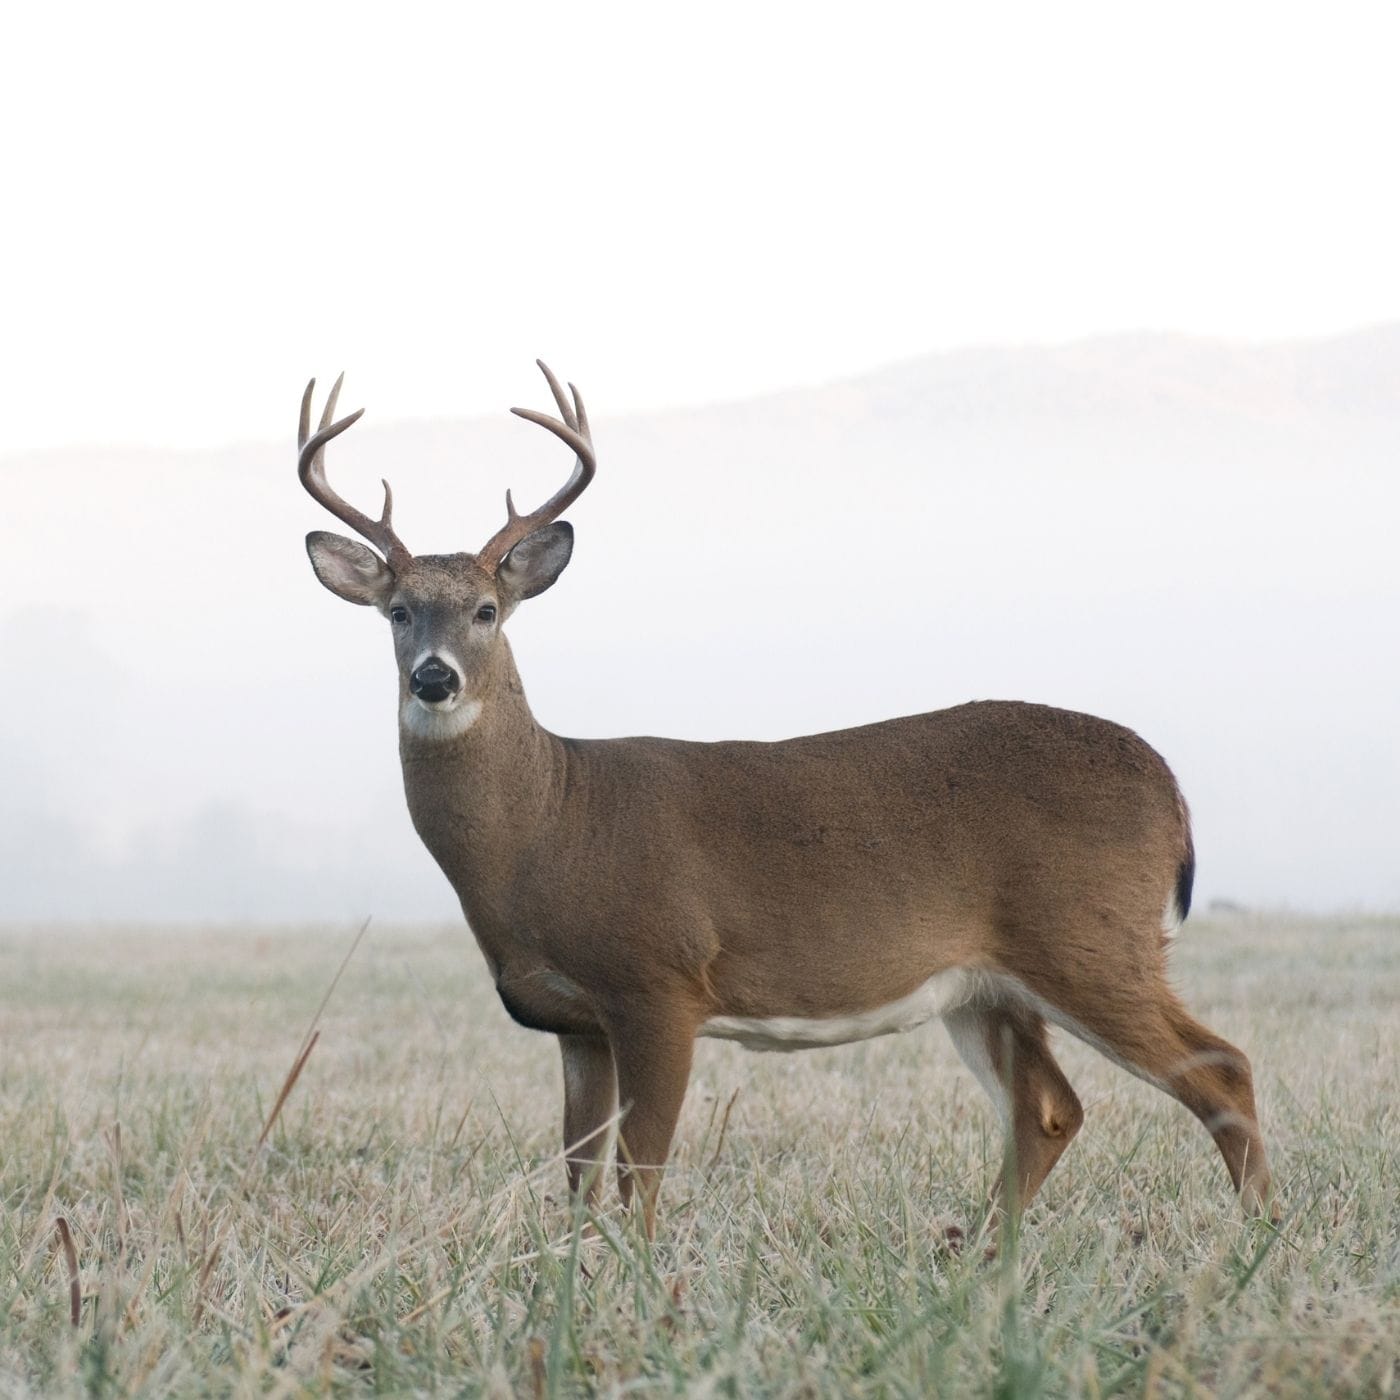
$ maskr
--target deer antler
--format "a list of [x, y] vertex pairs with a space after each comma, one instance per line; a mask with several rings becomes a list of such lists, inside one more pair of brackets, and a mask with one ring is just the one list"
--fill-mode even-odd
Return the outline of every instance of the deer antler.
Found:
[[392, 568], [412, 560], [412, 555], [398, 538], [392, 527], [392, 491], [384, 480], [384, 504], [380, 519], [375, 522], [348, 504], [329, 486], [324, 469], [324, 450], [327, 443], [354, 424], [363, 414], [363, 408], [335, 422], [331, 421], [343, 380], [343, 372], [335, 382], [326, 401], [316, 434], [309, 436], [311, 403], [315, 385], [314, 378], [308, 383], [301, 405], [298, 438], [299, 455], [298, 476], [309, 494], [331, 513], [379, 549]]
[[508, 520], [477, 553], [478, 563], [493, 574], [508, 552], [525, 537], [557, 518], [589, 485], [596, 470], [596, 460], [584, 404], [576, 386], [569, 384], [572, 404], [554, 375], [542, 360], [536, 360], [545, 377], [564, 422], [532, 409], [514, 407], [511, 412], [547, 429], [575, 451], [576, 460], [572, 474], [564, 486], [535, 511], [523, 516], [516, 512], [510, 492], [506, 496]]

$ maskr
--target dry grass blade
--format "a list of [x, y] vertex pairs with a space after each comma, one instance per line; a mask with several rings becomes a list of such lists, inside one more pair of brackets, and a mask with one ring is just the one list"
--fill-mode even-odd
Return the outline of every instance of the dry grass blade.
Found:
[[119, 1254], [125, 1259], [129, 1221], [123, 1187], [122, 1136], [120, 1121], [115, 1121], [107, 1135], [112, 1162], [112, 1192], [115, 1211], [115, 1224]]
[[75, 1328], [79, 1327], [81, 1319], [81, 1290], [77, 1252], [66, 1217], [60, 1216], [56, 1220], [56, 1229], [67, 1268], [69, 1284], [70, 1323]]
[[407, 1327], [452, 1295], [457, 1290], [454, 1284], [439, 1290], [432, 1296], [397, 1320], [400, 1327]]
[[537, 1336], [532, 1336], [527, 1343], [527, 1354], [530, 1382], [530, 1393], [533, 1400], [543, 1400], [548, 1388], [546, 1350], [544, 1340]]
[[311, 1033], [289, 1071], [257, 1140], [255, 1151], [263, 1147], [274, 1126], [281, 1111], [293, 1089], [319, 1039], [320, 1032], [319, 1028]]
[[718, 1140], [707, 1170], [713, 1171], [720, 1157], [730, 1120], [732, 1110], [741, 1090], [742, 1086], [736, 1086], [726, 1105], [722, 1118]]
[[314, 1013], [301, 1043], [303, 1053], [300, 1057], [303, 1064], [310, 1049], [310, 1042], [324, 1012], [342, 977], [371, 924], [372, 916], [367, 916], [360, 926]]
[[26, 1272], [49, 1240], [50, 1232], [45, 1223], [57, 1197], [58, 1186], [70, 1142], [61, 1154], [55, 1154], [47, 1185], [40, 1205], [35, 1213], [35, 1218], [38, 1222], [23, 1257], [22, 1267]]
[[455, 1130], [446, 1146], [450, 1150], [456, 1147], [470, 1114], [475, 1100], [470, 1098], [459, 1120]]
[[[299, 1077], [319, 1039], [319, 1028], [311, 1032], [289, 1070], [256, 1142], [248, 1164], [239, 1180], [235, 1196], [242, 1197], [259, 1159], [259, 1155]], [[220, 1257], [223, 1245], [233, 1221], [232, 1211], [225, 1215], [215, 1239], [208, 1252], [199, 1276], [194, 1314], [196, 1324], [202, 1315], [207, 1285]]]
[[192, 1312], [192, 1324], [197, 1327], [202, 1317], [206, 1303], [206, 1292], [209, 1280], [218, 1261], [222, 1246], [231, 1222], [231, 1217], [226, 1216], [213, 1243], [210, 1248], [201, 1269], [196, 1289], [196, 1298]]

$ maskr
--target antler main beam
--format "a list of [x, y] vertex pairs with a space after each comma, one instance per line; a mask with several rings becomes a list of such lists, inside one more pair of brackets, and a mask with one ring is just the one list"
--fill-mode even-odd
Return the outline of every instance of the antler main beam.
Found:
[[410, 561], [412, 556], [392, 528], [392, 493], [387, 480], [383, 480], [384, 504], [379, 521], [374, 521], [347, 503], [331, 488], [325, 475], [324, 452], [327, 443], [358, 421], [365, 410], [361, 409], [337, 421], [331, 422], [343, 380], [343, 372], [335, 382], [326, 401], [315, 436], [310, 436], [310, 412], [315, 383], [314, 377], [308, 384], [301, 403], [298, 438], [298, 475], [307, 492], [332, 514], [380, 550], [391, 567]]
[[596, 459], [585, 407], [577, 389], [571, 382], [567, 396], [554, 375], [541, 359], [536, 361], [546, 379], [563, 421], [532, 409], [514, 407], [511, 412], [547, 429], [574, 450], [576, 459], [572, 474], [563, 487], [536, 510], [526, 515], [517, 514], [510, 491], [506, 496], [508, 520], [477, 553], [478, 562], [493, 574], [506, 555], [525, 537], [556, 519], [588, 486], [596, 472]]

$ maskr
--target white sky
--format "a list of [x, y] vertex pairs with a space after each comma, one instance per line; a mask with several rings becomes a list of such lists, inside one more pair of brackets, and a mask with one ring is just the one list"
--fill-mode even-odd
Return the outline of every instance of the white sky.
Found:
[[780, 5], [746, 2], [697, 5], [32, 4], [8, 9], [0, 63], [3, 258], [0, 262], [0, 450], [98, 441], [198, 446], [287, 436], [304, 378], [351, 370], [347, 402], [367, 402], [378, 420], [496, 412], [535, 389], [529, 361], [543, 353], [612, 412], [751, 394], [971, 342], [1047, 341], [1118, 329], [1171, 329], [1254, 338], [1326, 333], [1400, 316], [1400, 205], [1395, 182], [1397, 12], [1387, 5]]

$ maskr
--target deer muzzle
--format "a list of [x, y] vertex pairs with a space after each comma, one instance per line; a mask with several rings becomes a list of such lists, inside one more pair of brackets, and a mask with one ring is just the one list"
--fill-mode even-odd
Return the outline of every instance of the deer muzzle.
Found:
[[414, 697], [425, 704], [436, 705], [450, 700], [461, 690], [461, 680], [456, 671], [439, 657], [430, 656], [411, 673], [410, 680], [410, 691]]

